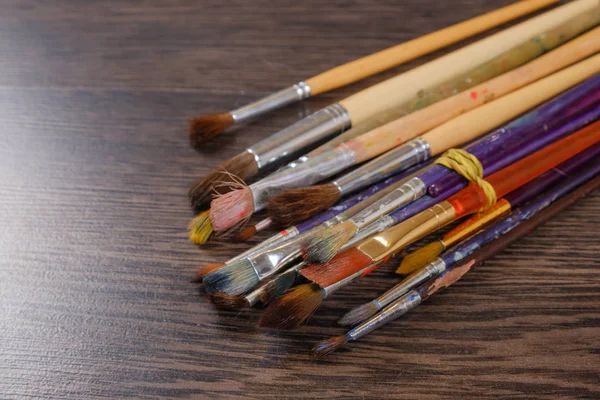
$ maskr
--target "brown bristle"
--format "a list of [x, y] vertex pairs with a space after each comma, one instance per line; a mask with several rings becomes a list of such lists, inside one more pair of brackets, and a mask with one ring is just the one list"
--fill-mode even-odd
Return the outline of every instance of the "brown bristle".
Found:
[[253, 237], [256, 233], [257, 231], [256, 226], [252, 225], [244, 228], [240, 231], [236, 237], [237, 240], [242, 241], [246, 241]]
[[324, 341], [318, 343], [312, 348], [312, 353], [315, 358], [320, 359], [326, 356], [344, 345], [348, 343], [349, 339], [347, 335], [341, 336], [336, 336]]
[[333, 184], [328, 184], [289, 190], [268, 200], [267, 208], [270, 217], [276, 222], [283, 226], [290, 226], [301, 222], [311, 217], [335, 204], [340, 198], [341, 194], [337, 186]]
[[216, 198], [211, 203], [211, 208], [210, 217], [213, 229], [217, 232], [224, 232], [248, 219], [254, 210], [254, 203], [251, 190], [247, 187], [231, 192]]
[[299, 326], [309, 318], [320, 305], [323, 300], [322, 290], [319, 286], [312, 284], [304, 284], [291, 289], [284, 295], [273, 302], [265, 311], [259, 323], [259, 326], [272, 328], [285, 329], [292, 329]]
[[215, 194], [225, 194], [238, 188], [240, 180], [243, 181], [255, 175], [258, 171], [258, 167], [254, 158], [251, 154], [246, 151], [237, 155], [223, 164], [217, 169], [213, 171], [203, 178], [197, 181], [190, 189], [188, 194], [193, 208], [202, 208], [209, 205]]
[[196, 273], [193, 279], [192, 278], [192, 282], [197, 283], [201, 282], [204, 277], [210, 273], [223, 267], [226, 264], [207, 264], [209, 265], [204, 265], [197, 268]]
[[424, 266], [428, 263], [432, 261], [444, 251], [444, 247], [443, 243], [439, 241], [435, 241], [404, 257], [400, 265], [396, 271], [397, 273], [408, 274]]
[[215, 137], [234, 124], [234, 120], [232, 114], [228, 113], [223, 114], [216, 114], [193, 118], [189, 120], [189, 128], [188, 133], [191, 147], [196, 148]]
[[356, 248], [351, 248], [335, 256], [335, 257], [325, 264], [315, 264], [302, 269], [300, 272], [304, 277], [322, 287], [327, 287], [365, 268], [374, 263], [371, 258]]
[[221, 308], [237, 310], [247, 307], [249, 304], [244, 296], [233, 296], [223, 292], [217, 292], [209, 296], [210, 301], [218, 307]]
[[262, 292], [260, 297], [263, 304], [268, 304], [280, 297], [289, 289], [297, 283], [299, 276], [297, 269], [291, 271], [287, 271], [283, 273], [277, 277], [271, 280], [266, 286]]
[[375, 300], [355, 308], [347, 313], [341, 318], [338, 320], [338, 324], [342, 326], [353, 326], [369, 318], [380, 310], [379, 304]]

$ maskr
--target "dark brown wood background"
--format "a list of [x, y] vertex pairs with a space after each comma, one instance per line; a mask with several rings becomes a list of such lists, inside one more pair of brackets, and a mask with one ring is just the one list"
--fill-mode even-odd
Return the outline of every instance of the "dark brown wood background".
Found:
[[207, 398], [214, 399], [411, 398], [600, 398], [600, 192], [591, 195], [411, 314], [321, 362], [312, 361], [307, 354], [315, 341], [343, 332], [332, 323], [342, 312], [376, 295], [396, 282], [389, 267], [355, 284], [325, 303], [305, 327], [290, 333], [264, 332], [254, 327], [260, 312], [219, 312], [205, 302], [189, 279], [196, 265], [221, 261], [248, 246], [221, 240], [200, 250], [187, 241], [185, 228], [191, 215], [186, 196], [187, 187], [198, 177], [248, 145], [316, 109], [418, 63], [410, 65], [276, 113], [236, 132], [223, 135], [200, 154], [189, 148], [184, 130], [187, 116], [227, 110], [327, 68], [510, 3], [511, 0], [464, 0], [448, 2], [431, 0], [231, 1], [157, 0], [45, 1], [4, 0], [0, 6], [0, 357], [0, 398]]

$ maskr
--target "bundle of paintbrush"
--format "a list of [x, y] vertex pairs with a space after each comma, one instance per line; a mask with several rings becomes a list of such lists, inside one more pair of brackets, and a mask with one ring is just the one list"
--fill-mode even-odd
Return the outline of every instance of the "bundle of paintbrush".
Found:
[[[246, 180], [265, 168], [274, 166], [306, 149], [313, 147], [321, 141], [353, 126], [357, 126], [378, 115], [388, 115], [389, 120], [397, 118], [397, 114], [387, 112], [401, 107], [412, 99], [418, 100], [419, 94], [437, 87], [443, 87], [442, 84], [483, 64], [522, 44], [533, 37], [551, 31], [575, 18], [595, 11], [598, 5], [596, 0], [577, 0], [493, 35], [426, 64], [371, 87], [326, 108], [258, 143], [227, 162], [194, 185], [189, 192], [193, 206], [200, 207], [206, 205], [215, 190], [221, 194], [239, 187], [239, 180]], [[434, 40], [425, 39], [437, 44], [421, 47], [417, 53], [423, 54], [448, 43], [448, 36], [443, 32], [437, 32]], [[528, 56], [505, 67], [510, 69], [539, 55], [540, 51], [539, 45], [537, 53], [532, 50]], [[575, 35], [594, 25], [579, 24], [576, 30], [567, 29], [564, 37]], [[409, 44], [410, 49], [404, 53], [404, 49], [400, 51], [402, 60], [414, 58], [414, 44]], [[463, 90], [476, 82], [473, 78], [460, 86], [457, 90]], [[260, 102], [257, 107], [250, 106], [252, 110], [264, 109], [265, 102]], [[478, 29], [469, 31], [466, 36], [481, 29], [485, 24], [477, 23]], [[242, 109], [241, 115], [253, 115], [252, 111]], [[226, 120], [237, 120], [234, 111]], [[528, 1], [530, 10], [533, 4], [543, 1]], [[500, 68], [495, 71], [496, 75], [507, 71]], [[484, 80], [495, 75], [491, 72]], [[559, 37], [558, 42], [565, 40]], [[416, 101], [416, 105], [424, 106]], [[276, 100], [282, 96], [276, 95]], [[299, 88], [300, 93], [305, 89]]]
[[[268, 305], [258, 325], [283, 329], [293, 328], [305, 322], [329, 296], [402, 254], [408, 246], [427, 237], [429, 244], [404, 257], [396, 271], [404, 279], [386, 293], [345, 314], [338, 323], [354, 327], [344, 335], [319, 344], [314, 350], [319, 357], [368, 333], [412, 309], [441, 288], [451, 285], [475, 264], [503, 248], [561, 210], [599, 183], [600, 163], [600, 7], [596, 0], [576, 0], [365, 90], [308, 117], [242, 153], [193, 187], [189, 194], [195, 207], [205, 206], [214, 190], [220, 194], [189, 225], [191, 241], [203, 245], [215, 232], [227, 232], [244, 224], [253, 213], [266, 209], [269, 217], [240, 232], [244, 240], [276, 223], [286, 229], [221, 264], [204, 265], [197, 270], [194, 281], [201, 282], [210, 300], [218, 306], [237, 309], [261, 304]], [[451, 43], [501, 22], [499, 14], [480, 16], [478, 28], [470, 22], [447, 29], [457, 34], [416, 52], [415, 43], [427, 43], [444, 30], [383, 52], [391, 57], [377, 68], [372, 60], [382, 60], [379, 53], [333, 70], [340, 76], [328, 83], [330, 90]], [[197, 143], [229, 126], [312, 93], [322, 92], [323, 79], [319, 76], [242, 109], [192, 122], [192, 137]], [[330, 141], [247, 187], [244, 181], [264, 168], [273, 167], [326, 139]], [[512, 9], [533, 10], [550, 0], [514, 5]], [[437, 231], [451, 224], [457, 224], [440, 237]], [[350, 72], [358, 65], [368, 65], [362, 73]], [[408, 52], [399, 57], [398, 49]]]

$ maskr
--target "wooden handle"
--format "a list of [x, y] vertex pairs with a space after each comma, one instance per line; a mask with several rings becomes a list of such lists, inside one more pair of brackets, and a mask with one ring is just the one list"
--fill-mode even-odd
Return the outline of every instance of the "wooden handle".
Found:
[[341, 87], [386, 70], [442, 48], [520, 17], [529, 14], [560, 0], [531, 0], [522, 1], [500, 9], [474, 18], [381, 51], [334, 68], [306, 80], [307, 84], [311, 87], [311, 95], [315, 95]]
[[[355, 152], [358, 163], [367, 160], [420, 135], [429, 142], [432, 155], [436, 155], [450, 148], [459, 146], [480, 135], [481, 131], [478, 126], [473, 126], [474, 129], [454, 133], [455, 125], [444, 126], [443, 124], [463, 114], [468, 115], [471, 111], [494, 99], [498, 99], [505, 95], [564, 68], [600, 51], [600, 27], [592, 31], [585, 34], [521, 67], [492, 79], [465, 91], [375, 129], [347, 143]], [[600, 20], [600, 7], [593, 16], [596, 23]], [[539, 43], [532, 39], [528, 44], [539, 49]], [[558, 37], [563, 31], [559, 29], [552, 33]], [[524, 46], [525, 50], [530, 46]]]
[[430, 145], [432, 155], [436, 155], [448, 149], [469, 141], [515, 118], [523, 113], [594, 75], [600, 72], [600, 53], [574, 65], [535, 82], [510, 94], [488, 103], [467, 113], [455, 118], [422, 136]]
[[510, 28], [407, 72], [373, 86], [341, 101], [340, 104], [346, 108], [351, 116], [352, 124], [357, 124], [386, 109], [399, 106], [415, 96], [422, 90], [438, 85], [454, 76], [467, 71], [518, 45], [533, 36], [556, 27], [577, 16], [590, 11], [598, 6], [598, 0], [577, 0], [552, 10], [532, 19]]

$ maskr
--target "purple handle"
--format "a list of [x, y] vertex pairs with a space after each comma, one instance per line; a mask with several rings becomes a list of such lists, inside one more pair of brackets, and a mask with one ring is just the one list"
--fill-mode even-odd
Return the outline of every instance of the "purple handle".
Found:
[[592, 146], [552, 169], [541, 175], [527, 184], [503, 197], [510, 203], [512, 208], [518, 207], [534, 198], [544, 191], [548, 189], [557, 182], [572, 174], [579, 169], [586, 163], [594, 159], [600, 155], [600, 143]]
[[297, 225], [296, 227], [300, 233], [305, 232], [324, 222], [325, 222], [359, 203], [360, 202], [382, 190], [404, 179], [430, 163], [432, 161], [428, 161], [416, 165], [395, 175], [377, 183], [357, 194], [346, 199], [315, 216]]
[[[491, 132], [464, 149], [476, 156], [484, 166], [484, 175], [488, 175], [493, 172], [489, 167], [496, 159], [505, 159], [515, 150], [529, 142], [545, 136], [548, 127], [553, 127], [567, 121], [581, 111], [582, 107], [586, 108], [597, 102], [600, 97], [600, 73], [538, 107], [501, 128]], [[427, 187], [437, 185], [453, 176], [460, 181], [464, 179], [454, 172], [445, 167], [438, 165], [434, 165], [422, 174], [419, 177]], [[437, 197], [439, 192], [446, 192], [437, 186], [432, 188], [430, 194]], [[454, 186], [458, 180], [447, 183], [448, 187]], [[514, 159], [510, 163], [504, 164], [501, 168], [512, 163]]]
[[575, 175], [566, 179], [558, 185], [543, 194], [528, 204], [516, 209], [509, 215], [482, 232], [460, 244], [442, 255], [441, 257], [448, 267], [453, 265], [482, 247], [511, 230], [537, 213], [548, 206], [559, 198], [565, 195], [577, 187], [591, 179], [600, 172], [600, 159], [596, 159], [585, 166]]

